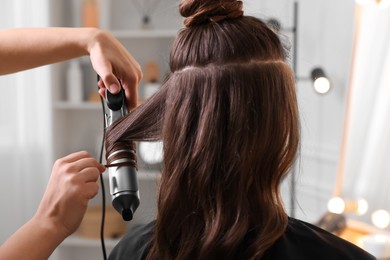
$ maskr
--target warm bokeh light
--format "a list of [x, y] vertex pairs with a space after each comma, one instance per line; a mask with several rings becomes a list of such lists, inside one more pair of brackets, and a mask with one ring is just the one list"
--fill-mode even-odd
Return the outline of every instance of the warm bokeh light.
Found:
[[356, 211], [357, 215], [359, 215], [360, 216], [365, 214], [366, 212], [367, 214], [368, 208], [368, 204], [366, 200], [364, 199], [359, 199], [357, 202], [357, 207]]
[[368, 204], [366, 200], [364, 199], [355, 200], [349, 201], [351, 200], [345, 200], [339, 197], [333, 197], [335, 198], [330, 199], [328, 203], [328, 208], [329, 212], [337, 214], [348, 213], [352, 212], [360, 216], [365, 214], [368, 210]]
[[377, 227], [383, 229], [389, 226], [390, 221], [390, 217], [389, 213], [385, 210], [381, 209], [374, 212], [373, 213], [371, 216], [372, 223]]
[[339, 197], [335, 197], [331, 199], [330, 199], [328, 203], [328, 208], [329, 212], [337, 214], [342, 214], [344, 211], [345, 207], [345, 203], [343, 199]]

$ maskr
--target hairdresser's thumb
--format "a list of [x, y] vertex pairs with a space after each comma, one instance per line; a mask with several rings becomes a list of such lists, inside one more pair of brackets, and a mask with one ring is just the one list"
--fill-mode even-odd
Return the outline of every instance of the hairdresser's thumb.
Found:
[[107, 76], [106, 79], [103, 79], [104, 84], [110, 93], [115, 94], [119, 92], [120, 90], [120, 84], [118, 80], [114, 75], [109, 75], [111, 76]]

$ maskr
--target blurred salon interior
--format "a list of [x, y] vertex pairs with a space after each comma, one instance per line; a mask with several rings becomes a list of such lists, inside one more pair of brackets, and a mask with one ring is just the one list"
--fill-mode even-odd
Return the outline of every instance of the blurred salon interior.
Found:
[[[269, 22], [289, 51], [289, 60], [295, 73], [301, 125], [301, 141], [298, 158], [289, 176], [282, 184], [282, 194], [285, 208], [289, 215], [319, 226], [367, 250], [380, 259], [390, 258], [390, 137], [390, 0], [244, 0], [245, 14], [255, 16]], [[0, 166], [0, 244], [4, 241], [34, 214], [42, 197], [55, 160], [75, 151], [86, 150], [97, 159], [99, 156], [103, 132], [103, 113], [97, 89], [96, 76], [87, 57], [72, 60], [0, 77]], [[148, 98], [158, 89], [168, 72], [169, 48], [183, 22], [177, 10], [177, 0], [2, 0], [0, 11], [0, 29], [23, 27], [97, 27], [110, 31], [130, 52], [141, 65], [144, 76], [139, 88], [139, 103]], [[137, 150], [139, 165], [138, 178], [141, 203], [131, 222], [124, 222], [121, 217], [111, 206], [108, 178], [104, 178], [106, 194], [105, 246], [109, 252], [127, 230], [154, 219], [156, 208], [156, 189], [161, 168], [162, 143], [138, 143]], [[102, 196], [100, 192], [91, 202], [79, 230], [63, 242], [50, 258], [54, 260], [73, 259], [101, 259], [100, 231]]]

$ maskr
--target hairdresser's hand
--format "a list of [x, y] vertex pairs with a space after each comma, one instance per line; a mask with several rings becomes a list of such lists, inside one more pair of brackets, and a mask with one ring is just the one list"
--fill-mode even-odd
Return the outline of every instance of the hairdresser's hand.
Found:
[[77, 152], [62, 158], [56, 161], [53, 167], [51, 176], [46, 190], [37, 212], [34, 218], [41, 222], [44, 221], [50, 226], [52, 225], [57, 231], [64, 238], [73, 233], [79, 226], [86, 211], [88, 201], [98, 193], [99, 186], [97, 182], [100, 174], [105, 170], [104, 166], [100, 164], [86, 152]]
[[119, 92], [120, 86], [118, 79], [121, 81], [126, 95], [126, 100], [129, 110], [134, 108], [137, 106], [138, 94], [138, 85], [142, 77], [142, 72], [140, 66], [132, 56], [119, 41], [107, 32], [99, 31], [94, 40], [89, 46], [90, 59], [95, 70], [101, 78], [99, 85], [99, 93], [105, 98], [105, 88], [108, 88], [109, 91], [114, 94]]
[[88, 201], [98, 193], [98, 185], [96, 181], [105, 168], [94, 159], [86, 152], [74, 153], [56, 161], [46, 191], [38, 209], [34, 217], [17, 230], [11, 237], [0, 246], [0, 259], [26, 259], [26, 252], [28, 252], [28, 259], [39, 260], [48, 259], [53, 252], [64, 239], [75, 231], [80, 224], [87, 207]]
[[5, 30], [0, 30], [0, 60], [6, 60], [7, 62], [0, 63], [0, 75], [11, 73], [67, 60], [85, 55], [89, 55], [94, 69], [100, 76], [102, 80], [99, 85], [101, 87], [100, 94], [104, 95], [105, 86], [109, 89], [111, 93], [115, 93], [119, 92], [119, 78], [125, 90], [127, 102], [129, 108], [133, 108], [137, 105], [138, 85], [142, 77], [142, 73], [139, 65], [120, 42], [108, 32], [95, 28], [56, 28], [21, 28]]

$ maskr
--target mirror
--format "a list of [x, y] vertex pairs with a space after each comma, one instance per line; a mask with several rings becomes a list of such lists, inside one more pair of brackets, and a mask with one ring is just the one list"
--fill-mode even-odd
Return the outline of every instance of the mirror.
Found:
[[[300, 0], [299, 5], [297, 63], [297, 90], [301, 115], [302, 138], [301, 145], [301, 156], [295, 170], [296, 186], [292, 196], [291, 179], [286, 180], [282, 187], [287, 211], [294, 209], [296, 217], [315, 223], [327, 209], [328, 202], [332, 197], [339, 196], [354, 203], [356, 210], [358, 204], [367, 206], [366, 214], [347, 213], [349, 218], [360, 220], [372, 226], [371, 216], [378, 209], [390, 209], [390, 195], [388, 191], [390, 183], [389, 166], [387, 155], [390, 151], [390, 136], [387, 132], [390, 116], [389, 88], [390, 54], [390, 10], [387, 1], [364, 1], [363, 5], [357, 5], [355, 1], [310, 1]], [[292, 23], [293, 1], [265, 1], [258, 5], [258, 13], [267, 15], [262, 19], [277, 18], [287, 29]], [[333, 87], [327, 95], [318, 95], [312, 91], [308, 75], [315, 65], [321, 67], [327, 72]], [[358, 200], [362, 198], [366, 200], [366, 204]]]
[[338, 190], [336, 195], [355, 200], [362, 198], [368, 202], [368, 210], [366, 214], [355, 217], [368, 223], [384, 228], [388, 227], [390, 222], [389, 214], [390, 206], [390, 161], [388, 156], [390, 152], [390, 135], [388, 129], [390, 129], [390, 35], [390, 9], [375, 5], [368, 5], [357, 9], [356, 16], [356, 36], [350, 85], [347, 99], [343, 141], [341, 147]]
[[[290, 59], [296, 56], [297, 93], [301, 118], [301, 142], [300, 157], [295, 168], [295, 188], [291, 187], [291, 177], [285, 180], [282, 186], [282, 191], [286, 210], [293, 216], [315, 224], [327, 210], [327, 202], [333, 195], [337, 173], [341, 141], [342, 137], [346, 95], [348, 87], [349, 75], [353, 50], [355, 1], [345, 1], [318, 1], [302, 0], [298, 2], [297, 38], [296, 53], [294, 53], [294, 46], [291, 40], [292, 34], [290, 30], [281, 30], [282, 39], [290, 48]], [[283, 28], [291, 30], [294, 20], [294, 1], [274, 0], [272, 1], [262, 1], [255, 6], [255, 1], [246, 1], [252, 5], [247, 14], [252, 14], [265, 20], [277, 19]], [[314, 91], [310, 73], [317, 67], [323, 68], [332, 83], [332, 90], [325, 95], [320, 95]]]

